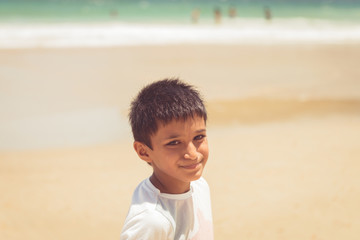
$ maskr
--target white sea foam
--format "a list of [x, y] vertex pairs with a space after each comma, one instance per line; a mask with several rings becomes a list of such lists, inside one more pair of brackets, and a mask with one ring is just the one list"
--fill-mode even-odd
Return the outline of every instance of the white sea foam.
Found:
[[271, 22], [266, 22], [261, 19], [249, 19], [245, 20], [239, 19], [234, 21], [228, 20], [219, 25], [205, 24], [194, 25], [146, 24], [102, 23], [32, 24], [0, 24], [0, 48], [56, 48], [79, 47], [94, 47], [144, 45], [177, 44], [199, 44], [203, 43], [216, 44], [287, 44], [298, 43], [302, 44], [311, 43], [328, 43], [332, 44], [343, 43], [360, 43], [360, 23], [344, 23], [304, 19], [278, 19]]

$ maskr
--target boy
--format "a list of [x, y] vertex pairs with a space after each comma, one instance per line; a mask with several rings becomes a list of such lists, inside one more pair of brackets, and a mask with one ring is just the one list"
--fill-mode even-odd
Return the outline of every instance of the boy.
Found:
[[213, 230], [209, 188], [206, 182], [201, 176], [208, 158], [208, 146], [206, 134], [206, 127], [207, 113], [199, 93], [191, 86], [176, 79], [167, 79], [150, 84], [142, 89], [132, 103], [129, 117], [134, 138], [134, 148], [139, 157], [153, 167], [153, 174], [138, 185], [133, 195], [131, 206], [122, 231], [121, 240], [135, 239], [158, 240], [189, 240], [193, 239], [206, 240], [213, 240]]

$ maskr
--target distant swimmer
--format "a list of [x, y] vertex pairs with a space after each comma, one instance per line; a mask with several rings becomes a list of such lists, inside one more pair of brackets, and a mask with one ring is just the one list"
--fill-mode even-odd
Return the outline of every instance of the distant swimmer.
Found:
[[221, 11], [219, 7], [216, 7], [214, 10], [214, 14], [215, 22], [216, 24], [220, 24], [221, 22]]
[[191, 14], [191, 19], [192, 23], [196, 24], [197, 23], [198, 23], [200, 15], [200, 10], [197, 8], [193, 9], [193, 10]]
[[233, 6], [232, 5], [229, 9], [228, 14], [230, 18], [234, 18], [237, 17], [237, 11], [235, 7]]
[[116, 10], [111, 10], [109, 13], [111, 17], [117, 17], [118, 15], [118, 11]]
[[270, 21], [272, 18], [272, 16], [270, 8], [267, 6], [265, 6], [264, 9], [264, 16], [267, 21]]

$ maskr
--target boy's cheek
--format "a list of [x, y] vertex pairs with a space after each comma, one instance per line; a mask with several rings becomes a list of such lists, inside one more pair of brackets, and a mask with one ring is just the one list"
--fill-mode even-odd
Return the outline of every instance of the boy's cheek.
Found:
[[205, 143], [200, 146], [198, 151], [202, 154], [204, 158], [208, 158], [207, 157], [209, 153], [209, 150], [208, 145], [209, 144]]

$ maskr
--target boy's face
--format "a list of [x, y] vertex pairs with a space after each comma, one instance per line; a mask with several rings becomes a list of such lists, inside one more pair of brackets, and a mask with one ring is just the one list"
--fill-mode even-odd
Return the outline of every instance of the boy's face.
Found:
[[189, 188], [190, 182], [200, 178], [208, 158], [208, 144], [206, 134], [206, 126], [203, 118], [196, 116], [193, 118], [189, 117], [186, 121], [180, 120], [178, 121], [174, 120], [165, 125], [160, 123], [157, 133], [151, 137], [152, 149], [147, 149], [148, 159], [153, 168], [155, 177], [169, 190], [167, 191], [172, 193], [179, 192], [175, 189], [181, 191], [182, 187]]

